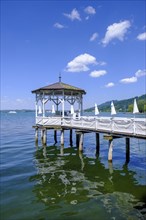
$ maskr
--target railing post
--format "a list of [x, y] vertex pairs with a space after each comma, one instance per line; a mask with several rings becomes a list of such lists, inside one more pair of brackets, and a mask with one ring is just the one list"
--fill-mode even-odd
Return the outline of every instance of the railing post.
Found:
[[133, 130], [134, 136], [136, 133], [136, 126], [135, 122], [135, 118], [134, 116], [133, 123]]
[[81, 117], [81, 124], [83, 128], [83, 117]]
[[111, 132], [113, 132], [113, 117], [111, 117]]
[[95, 118], [95, 128], [97, 131], [97, 118]]

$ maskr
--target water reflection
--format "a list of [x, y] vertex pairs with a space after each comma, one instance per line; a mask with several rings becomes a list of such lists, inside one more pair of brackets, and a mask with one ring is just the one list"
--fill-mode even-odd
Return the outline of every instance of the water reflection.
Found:
[[[38, 200], [44, 203], [47, 209], [51, 212], [55, 219], [57, 219], [56, 210], [58, 214], [58, 220], [60, 215], [65, 219], [69, 216], [74, 216], [74, 219], [85, 219], [90, 212], [91, 219], [97, 219], [97, 214], [100, 219], [127, 219], [127, 217], [134, 219], [144, 219], [145, 212], [144, 208], [146, 204], [144, 200], [146, 191], [145, 186], [139, 185], [134, 176], [137, 173], [129, 170], [127, 165], [123, 165], [123, 169], [121, 170], [114, 169], [113, 164], [110, 162], [107, 169], [100, 159], [92, 159], [87, 157], [74, 148], [69, 148], [50, 146], [37, 151], [35, 157], [36, 166], [38, 174], [31, 177], [30, 180], [36, 182], [33, 192], [34, 192]], [[81, 209], [85, 212], [81, 214]], [[93, 211], [89, 210], [89, 206]], [[54, 212], [50, 211], [54, 209]]]

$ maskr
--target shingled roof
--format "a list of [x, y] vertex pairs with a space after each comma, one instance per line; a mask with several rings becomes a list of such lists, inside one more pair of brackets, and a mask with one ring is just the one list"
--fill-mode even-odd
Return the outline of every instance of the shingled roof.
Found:
[[44, 92], [48, 94], [53, 92], [51, 91], [54, 91], [56, 94], [58, 91], [58, 95], [61, 91], [69, 92], [78, 93], [86, 94], [85, 90], [82, 89], [74, 86], [72, 86], [68, 84], [62, 83], [64, 82], [59, 81], [59, 82], [43, 87], [37, 89], [32, 91], [32, 93], [39, 93]]

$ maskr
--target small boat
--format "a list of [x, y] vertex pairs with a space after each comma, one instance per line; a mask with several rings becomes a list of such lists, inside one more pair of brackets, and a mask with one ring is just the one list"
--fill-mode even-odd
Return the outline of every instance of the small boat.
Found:
[[7, 113], [11, 114], [16, 114], [17, 112], [13, 110], [12, 110]]

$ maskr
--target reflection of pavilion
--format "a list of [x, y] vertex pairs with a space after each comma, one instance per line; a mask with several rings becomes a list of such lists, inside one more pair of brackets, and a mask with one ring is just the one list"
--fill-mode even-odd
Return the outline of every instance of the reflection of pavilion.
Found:
[[[36, 153], [36, 165], [38, 170], [38, 174], [31, 177], [31, 181], [35, 181], [38, 183], [34, 186], [34, 190], [33, 190], [37, 197], [37, 199], [45, 204], [49, 210], [55, 209], [59, 209], [63, 204], [65, 207], [70, 208], [70, 205], [74, 204], [82, 205], [91, 201], [107, 202], [107, 207], [110, 207], [110, 197], [116, 197], [116, 205], [114, 200], [112, 209], [115, 205], [120, 207], [120, 203], [128, 209], [128, 205], [130, 207], [138, 202], [138, 200], [142, 202], [142, 198], [145, 192], [145, 186], [141, 186], [136, 183], [135, 177], [134, 177], [136, 173], [132, 171], [128, 171], [127, 166], [123, 166], [123, 170], [116, 170], [111, 174], [107, 168], [97, 159], [91, 159], [78, 154], [78, 152], [73, 148], [63, 149], [67, 152], [63, 157], [60, 155], [60, 151], [54, 146], [46, 149], [46, 157], [44, 158], [42, 150], [37, 152]], [[109, 201], [108, 204], [107, 197]]]

